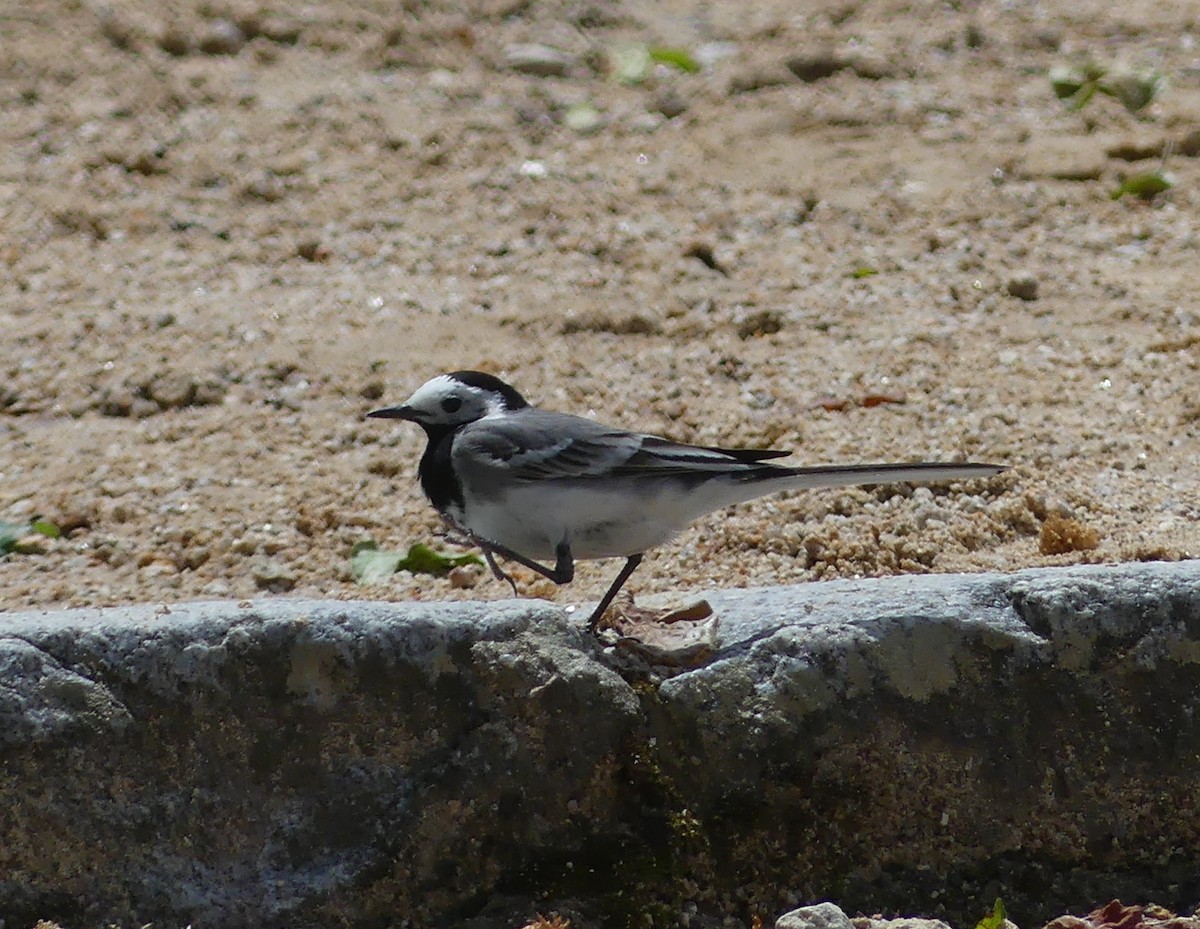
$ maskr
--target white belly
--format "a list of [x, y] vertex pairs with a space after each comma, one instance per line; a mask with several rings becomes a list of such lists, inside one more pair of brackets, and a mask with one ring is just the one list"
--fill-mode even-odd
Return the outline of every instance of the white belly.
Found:
[[474, 499], [467, 493], [461, 520], [467, 529], [479, 536], [533, 559], [554, 559], [556, 547], [563, 541], [567, 542], [575, 559], [594, 559], [637, 554], [665, 543], [699, 514], [680, 512], [678, 497], [673, 494], [645, 495], [602, 492], [577, 485], [570, 487], [544, 482], [514, 489], [501, 500]]

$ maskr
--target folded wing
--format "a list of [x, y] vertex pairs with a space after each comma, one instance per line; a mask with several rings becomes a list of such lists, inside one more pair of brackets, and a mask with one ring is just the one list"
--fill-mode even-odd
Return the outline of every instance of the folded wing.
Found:
[[732, 449], [687, 445], [654, 436], [632, 433], [608, 427], [583, 418], [531, 409], [526, 413], [474, 422], [455, 439], [453, 451], [456, 467], [465, 468], [476, 466], [502, 471], [508, 480], [519, 481], [583, 478], [603, 475], [626, 476], [641, 474], [695, 474], [699, 472], [737, 472], [765, 467], [760, 462], [786, 456], [789, 452], [776, 450]]

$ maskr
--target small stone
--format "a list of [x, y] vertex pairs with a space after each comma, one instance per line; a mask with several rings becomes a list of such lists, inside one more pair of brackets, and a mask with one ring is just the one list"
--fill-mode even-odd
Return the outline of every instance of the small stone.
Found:
[[1143, 138], [1125, 138], [1111, 145], [1106, 149], [1106, 154], [1110, 157], [1129, 162], [1161, 157], [1164, 149], [1164, 143], [1162, 139]]
[[1025, 301], [1033, 301], [1038, 299], [1039, 283], [1037, 278], [1029, 272], [1018, 272], [1010, 277], [1006, 286], [1007, 292], [1012, 296]]
[[603, 127], [605, 121], [603, 116], [598, 109], [589, 103], [580, 103], [569, 106], [563, 115], [563, 124], [574, 131], [584, 135], [594, 132]]
[[737, 335], [744, 341], [749, 339], [777, 333], [784, 328], [784, 319], [782, 314], [774, 310], [761, 310], [750, 314], [740, 321], [737, 327]]
[[127, 415], [136, 419], [141, 419], [150, 417], [159, 413], [160, 409], [159, 405], [154, 401], [146, 397], [140, 396], [136, 396], [133, 400]]
[[147, 176], [167, 173], [167, 166], [165, 162], [166, 147], [155, 143], [143, 147], [122, 160], [124, 166], [128, 171]]
[[730, 96], [753, 92], [772, 87], [790, 84], [791, 80], [786, 71], [761, 69], [755, 69], [735, 75], [731, 78], [728, 92]]
[[518, 72], [541, 77], [560, 77], [565, 76], [571, 64], [571, 58], [564, 53], [549, 46], [535, 43], [509, 45], [505, 52], [505, 61], [508, 67]]
[[620, 335], [656, 335], [662, 332], [661, 324], [651, 317], [633, 312], [625, 313], [615, 312], [611, 313], [601, 310], [591, 310], [568, 316], [564, 319], [560, 330], [562, 334], [567, 335], [582, 332], [604, 332]]
[[271, 560], [260, 563], [254, 567], [253, 576], [256, 586], [261, 590], [266, 590], [273, 593], [282, 593], [292, 590], [296, 586], [297, 580], [295, 574], [286, 566], [279, 562]]
[[1200, 156], [1200, 128], [1195, 128], [1186, 133], [1177, 144], [1177, 151], [1182, 155], [1188, 157], [1195, 157]]
[[1023, 160], [1023, 176], [1034, 178], [1043, 177], [1057, 180], [1078, 181], [1092, 181], [1102, 177], [1107, 166], [1104, 153], [1086, 145], [1079, 139], [1065, 139], [1056, 141], [1048, 140], [1029, 152]]
[[190, 375], [176, 372], [160, 376], [152, 381], [146, 388], [147, 395], [164, 409], [185, 407], [190, 405], [195, 397], [196, 387], [195, 381]]
[[858, 52], [847, 63], [850, 68], [857, 76], [866, 80], [882, 80], [896, 76], [896, 66], [891, 60], [880, 55], [863, 52]]
[[450, 570], [448, 578], [452, 587], [456, 589], [469, 589], [475, 587], [478, 581], [478, 573], [467, 566], [456, 566]]
[[715, 255], [713, 246], [707, 242], [697, 240], [689, 244], [683, 252], [684, 257], [696, 259], [707, 267], [727, 276], [728, 272], [719, 263]]
[[665, 120], [662, 114], [654, 112], [642, 112], [631, 117], [626, 124], [630, 132], [642, 134], [651, 134], [658, 130]]
[[123, 384], [121, 387], [107, 387], [102, 390], [96, 401], [96, 407], [102, 415], [112, 417], [130, 417], [135, 396], [133, 390]]
[[50, 551], [53, 539], [39, 533], [30, 533], [17, 540], [13, 548], [16, 553], [26, 555], [41, 555], [46, 554]]
[[723, 60], [737, 55], [738, 47], [736, 43], [727, 41], [715, 41], [703, 44], [694, 50], [694, 57], [697, 63], [704, 69], [712, 69]]
[[173, 563], [166, 560], [155, 558], [140, 566], [142, 575], [146, 577], [167, 577], [178, 573], [178, 567]]
[[316, 263], [328, 261], [332, 256], [332, 252], [330, 248], [317, 240], [308, 240], [297, 245], [297, 255], [305, 260]]
[[192, 400], [192, 406], [205, 406], [222, 404], [228, 392], [228, 385], [222, 380], [211, 376], [195, 382], [195, 390]]
[[405, 470], [405, 463], [396, 455], [381, 454], [371, 459], [368, 463], [366, 469], [369, 473], [384, 477], [391, 478], [396, 476]]
[[199, 48], [203, 53], [211, 55], [235, 55], [246, 44], [246, 36], [236, 23], [226, 19], [214, 19], [208, 26], [199, 41]]
[[122, 15], [110, 8], [103, 8], [101, 12], [101, 33], [118, 49], [129, 51], [136, 46], [138, 37], [136, 27]]
[[231, 543], [230, 547], [230, 551], [235, 554], [244, 555], [250, 555], [255, 553], [258, 549], [258, 541], [249, 535], [243, 535]]
[[264, 30], [262, 15], [262, 11], [251, 9], [242, 11], [234, 16], [233, 20], [237, 27], [243, 34], [247, 40], [251, 40], [263, 34]]
[[673, 119], [687, 111], [689, 104], [681, 95], [672, 91], [665, 91], [656, 98], [652, 108], [668, 119]]
[[848, 66], [848, 61], [832, 52], [820, 52], [816, 53], [794, 55], [785, 62], [789, 71], [802, 81], [810, 83], [830, 76]]
[[258, 177], [248, 182], [242, 189], [243, 196], [250, 199], [257, 199], [268, 203], [277, 201], [283, 198], [286, 189], [283, 181], [273, 173], [265, 172]]
[[799, 908], [782, 915], [775, 923], [775, 929], [854, 929], [854, 925], [844, 911], [832, 903], [827, 902]]
[[192, 40], [188, 34], [175, 26], [170, 26], [165, 29], [158, 39], [158, 45], [164, 51], [173, 56], [180, 57], [188, 55], [192, 49]]

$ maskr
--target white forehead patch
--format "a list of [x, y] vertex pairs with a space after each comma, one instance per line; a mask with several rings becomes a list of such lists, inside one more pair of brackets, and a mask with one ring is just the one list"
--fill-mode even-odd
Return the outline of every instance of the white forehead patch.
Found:
[[431, 379], [417, 389], [409, 399], [406, 405], [419, 409], [430, 409], [437, 408], [440, 404], [441, 400], [449, 396], [457, 395], [462, 396], [461, 391], [468, 391], [472, 389], [447, 375], [440, 375]]

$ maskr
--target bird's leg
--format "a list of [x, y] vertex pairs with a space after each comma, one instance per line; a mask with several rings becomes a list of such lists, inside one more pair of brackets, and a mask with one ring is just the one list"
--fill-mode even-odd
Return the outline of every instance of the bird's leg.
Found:
[[626, 582], [643, 560], [643, 554], [639, 553], [628, 557], [624, 566], [589, 618], [587, 628], [590, 633], [595, 633], [600, 620], [611, 603]]
[[477, 542], [473, 535], [465, 530], [445, 514], [441, 514], [444, 528], [441, 535], [449, 544], [466, 547], [475, 546]]
[[481, 547], [487, 564], [491, 570], [495, 579], [507, 582], [511, 587], [514, 597], [518, 597], [519, 595], [515, 582], [511, 576], [500, 568], [496, 562], [491, 549], [487, 547]]
[[505, 547], [472, 534], [471, 538], [485, 553], [494, 571], [500, 570], [491, 557], [492, 554], [497, 554], [505, 558], [516, 562], [540, 574], [558, 585], [570, 583], [574, 576], [574, 563], [569, 544], [565, 539], [556, 546], [556, 562], [554, 568], [548, 568]]

